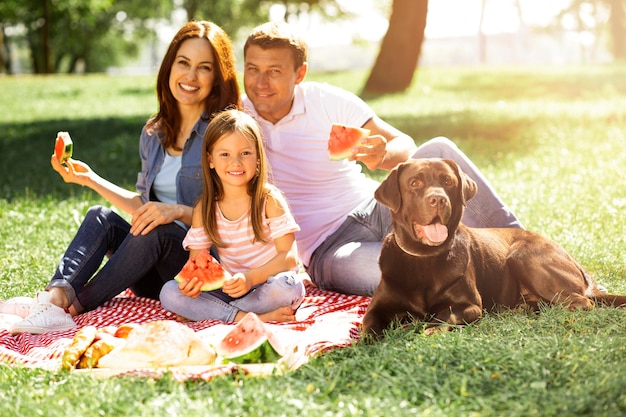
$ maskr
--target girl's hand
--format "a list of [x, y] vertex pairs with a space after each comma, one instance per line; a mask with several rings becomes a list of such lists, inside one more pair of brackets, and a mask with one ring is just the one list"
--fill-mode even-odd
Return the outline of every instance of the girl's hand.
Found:
[[178, 219], [180, 215], [180, 210], [177, 205], [166, 204], [158, 202], [148, 202], [133, 212], [131, 223], [130, 233], [136, 236], [140, 234], [145, 235], [147, 234], [159, 225], [172, 223], [173, 221]]
[[88, 181], [93, 174], [92, 169], [84, 162], [70, 158], [64, 165], [60, 163], [54, 154], [51, 157], [51, 164], [54, 170], [59, 173], [66, 183], [73, 183], [84, 186], [87, 185]]
[[201, 288], [203, 284], [198, 278], [194, 277], [189, 280], [183, 280], [179, 282], [178, 287], [182, 294], [191, 298], [197, 298], [201, 292]]
[[222, 289], [224, 293], [234, 298], [239, 298], [248, 293], [252, 286], [248, 281], [246, 277], [243, 273], [235, 273], [230, 280], [225, 281], [224, 285]]

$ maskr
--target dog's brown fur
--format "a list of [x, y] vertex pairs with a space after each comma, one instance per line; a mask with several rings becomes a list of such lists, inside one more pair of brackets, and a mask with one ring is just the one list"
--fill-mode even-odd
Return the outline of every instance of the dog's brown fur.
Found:
[[392, 170], [376, 191], [375, 196], [378, 201], [391, 209], [394, 230], [384, 239], [379, 261], [382, 277], [363, 319], [363, 332], [381, 336], [383, 331], [393, 321], [415, 319], [428, 320], [427, 333], [433, 333], [442, 322], [454, 325], [468, 324], [480, 318], [484, 309], [492, 309], [495, 305], [514, 308], [524, 304], [537, 311], [539, 302], [565, 305], [572, 309], [589, 309], [596, 303], [619, 306], [626, 305], [626, 296], [612, 295], [601, 292], [594, 280], [573, 257], [553, 241], [530, 231], [510, 228], [494, 229], [469, 228], [460, 223], [466, 201], [476, 195], [476, 185], [452, 160], [432, 159], [415, 159], [401, 164]]

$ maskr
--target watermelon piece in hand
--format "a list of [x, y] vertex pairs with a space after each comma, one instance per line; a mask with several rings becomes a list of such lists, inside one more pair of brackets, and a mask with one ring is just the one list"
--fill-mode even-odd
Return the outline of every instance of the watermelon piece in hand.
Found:
[[341, 160], [351, 156], [353, 148], [360, 146], [362, 139], [370, 135], [370, 130], [358, 127], [347, 126], [339, 124], [333, 124], [332, 126], [328, 143], [328, 148], [331, 160]]
[[216, 259], [212, 257], [207, 249], [203, 249], [194, 257], [188, 260], [179, 273], [173, 278], [178, 282], [185, 280], [189, 280], [196, 276], [203, 284], [201, 291], [210, 291], [221, 288], [225, 281], [232, 278], [229, 272], [225, 270], [221, 264]]
[[228, 332], [224, 338], [216, 347], [216, 351], [219, 356], [227, 361], [240, 364], [253, 363], [268, 363], [278, 361], [284, 354], [284, 348], [278, 339], [269, 329], [255, 313], [248, 312], [233, 329]]
[[64, 163], [69, 160], [72, 155], [73, 151], [73, 142], [68, 132], [58, 132], [55, 143], [55, 156], [60, 164]]

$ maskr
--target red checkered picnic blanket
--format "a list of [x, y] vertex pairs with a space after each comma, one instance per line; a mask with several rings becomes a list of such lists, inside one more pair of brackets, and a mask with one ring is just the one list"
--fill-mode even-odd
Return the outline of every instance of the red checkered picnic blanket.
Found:
[[[363, 316], [370, 300], [369, 297], [346, 295], [317, 289], [310, 281], [306, 281], [307, 294], [296, 315], [297, 321], [285, 323], [271, 323], [267, 324], [272, 332], [278, 336], [291, 353], [288, 368], [294, 369], [306, 362], [312, 356], [334, 348], [349, 346], [358, 340]], [[54, 371], [60, 369], [61, 357], [78, 329], [87, 325], [93, 325], [99, 328], [111, 325], [118, 326], [125, 323], [143, 323], [156, 320], [175, 320], [175, 315], [163, 309], [158, 301], [134, 296], [131, 292], [127, 291], [96, 309], [73, 318], [79, 327], [71, 330], [45, 333], [40, 335], [23, 334], [12, 336], [6, 328], [0, 328], [0, 362], [29, 367], [36, 367]], [[218, 366], [192, 367], [163, 370], [130, 370], [122, 373], [128, 375], [159, 377], [164, 372], [170, 372], [177, 380], [198, 379], [208, 380], [215, 376], [234, 372], [265, 373], [273, 369], [262, 366], [239, 366], [231, 364]], [[235, 325], [213, 320], [185, 323], [203, 339], [216, 343]], [[107, 375], [105, 370], [95, 369], [86, 371]]]

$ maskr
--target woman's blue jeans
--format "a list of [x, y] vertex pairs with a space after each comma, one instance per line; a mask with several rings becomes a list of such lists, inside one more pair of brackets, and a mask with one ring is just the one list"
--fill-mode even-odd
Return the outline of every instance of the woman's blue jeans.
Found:
[[[391, 218], [388, 208], [379, 203], [373, 198], [365, 202], [347, 215], [346, 221], [333, 233], [326, 238], [315, 251], [307, 268], [308, 273], [315, 284], [320, 288], [350, 294], [371, 296], [380, 281], [380, 272], [378, 261], [383, 239], [391, 230]], [[448, 138], [439, 137], [428, 141], [418, 148], [412, 158], [446, 158], [454, 160], [477, 184], [477, 194], [467, 202], [462, 222], [471, 227], [501, 227], [522, 228], [522, 224], [502, 201], [487, 180], [469, 158]]]
[[[79, 312], [92, 310], [129, 288], [137, 295], [158, 300], [160, 290], [164, 283], [172, 279], [181, 269], [188, 258], [188, 252], [183, 249], [182, 244], [186, 231], [176, 223], [172, 223], [159, 226], [146, 235], [134, 236], [130, 234], [130, 224], [111, 209], [99, 205], [90, 208], [76, 234], [62, 258], [47, 288], [58, 287], [63, 289], [71, 305]], [[105, 255], [110, 258], [102, 265]]]

